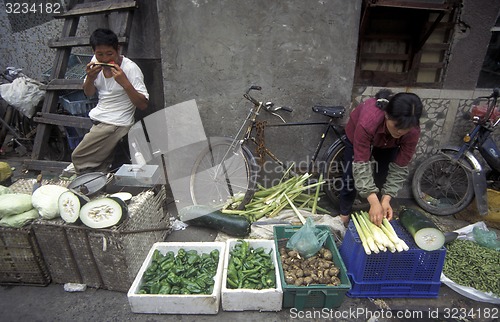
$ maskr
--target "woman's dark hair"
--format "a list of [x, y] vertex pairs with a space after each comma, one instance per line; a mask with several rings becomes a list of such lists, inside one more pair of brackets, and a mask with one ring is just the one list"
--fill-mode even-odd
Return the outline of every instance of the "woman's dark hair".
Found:
[[113, 47], [117, 51], [119, 46], [117, 35], [111, 30], [102, 28], [98, 28], [100, 29], [97, 29], [91, 34], [90, 39], [90, 44], [93, 50], [98, 46], [102, 45], [109, 46]]
[[375, 96], [377, 100], [377, 106], [386, 112], [389, 118], [390, 119], [396, 121], [396, 127], [400, 129], [406, 129], [419, 126], [419, 122], [423, 109], [423, 105], [420, 99], [416, 94], [403, 92], [392, 95], [393, 94], [390, 90], [384, 89], [378, 92]]

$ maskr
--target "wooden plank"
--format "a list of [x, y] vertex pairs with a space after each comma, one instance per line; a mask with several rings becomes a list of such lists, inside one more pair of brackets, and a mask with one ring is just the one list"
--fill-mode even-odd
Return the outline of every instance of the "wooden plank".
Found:
[[445, 67], [445, 63], [444, 62], [428, 63], [424, 63], [420, 62], [419, 67], [421, 69], [441, 69]]
[[[37, 127], [37, 131], [32, 152], [32, 159], [41, 159], [43, 155], [43, 151], [48, 141], [50, 129], [48, 124], [39, 123]], [[56, 79], [63, 78], [66, 72], [70, 54], [71, 52], [71, 48], [65, 48], [56, 50], [56, 56], [54, 62], [54, 69], [52, 70], [51, 79]], [[56, 112], [58, 103], [59, 97], [54, 91], [47, 91], [45, 97], [42, 108], [42, 112], [47, 113], [51, 113]], [[61, 37], [75, 37], [79, 22], [79, 17], [75, 16], [64, 21]]]
[[23, 163], [24, 167], [31, 170], [46, 171], [60, 173], [71, 163], [69, 162], [61, 161], [39, 160], [31, 160], [27, 159], [23, 161]]
[[412, 36], [408, 34], [387, 33], [369, 33], [362, 36], [362, 37], [367, 40], [378, 40], [380, 39], [385, 40], [406, 41], [411, 40]]
[[64, 90], [82, 90], [83, 83], [83, 79], [53, 79], [46, 85], [40, 86], [40, 88], [47, 91]]
[[45, 124], [59, 125], [64, 126], [80, 128], [89, 129], [92, 127], [92, 122], [90, 118], [77, 116], [68, 115], [52, 113], [38, 113], [39, 116], [35, 116], [34, 119], [37, 122]]
[[422, 50], [437, 51], [447, 50], [450, 48], [450, 44], [448, 43], [427, 43], [423, 46]]
[[403, 8], [419, 9], [438, 10], [448, 10], [452, 5], [453, 1], [439, 0], [420, 1], [402, 0], [374, 0], [369, 1], [369, 5], [372, 6], [398, 7]]
[[99, 1], [97, 2], [89, 2], [80, 4], [76, 4], [73, 8], [66, 12], [60, 15], [55, 15], [54, 18], [66, 18], [74, 16], [82, 16], [96, 14], [108, 13], [113, 11], [128, 10], [132, 10], [138, 7], [136, 1], [126, 1], [122, 2], [110, 1]]
[[404, 54], [384, 53], [361, 53], [360, 56], [363, 60], [390, 60], [407, 61], [411, 58], [408, 54]]
[[[80, 37], [69, 37], [52, 39], [48, 41], [48, 46], [51, 48], [74, 47], [79, 47], [90, 46], [89, 37], [89, 36], [84, 37], [84, 36]], [[128, 43], [128, 38], [126, 37], [118, 37], [119, 42], [122, 46], [123, 45]]]

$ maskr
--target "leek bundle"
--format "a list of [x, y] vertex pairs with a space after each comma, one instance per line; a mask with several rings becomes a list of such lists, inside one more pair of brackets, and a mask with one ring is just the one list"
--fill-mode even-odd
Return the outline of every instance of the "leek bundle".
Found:
[[362, 242], [362, 245], [367, 255], [374, 253], [384, 252], [388, 250], [393, 253], [397, 251], [398, 252], [407, 251], [409, 248], [407, 244], [401, 239], [400, 239], [392, 226], [386, 218], [384, 218], [381, 227], [377, 226], [370, 221], [368, 213], [364, 211], [358, 213], [354, 213], [351, 217]]
[[[227, 214], [235, 214], [245, 216], [250, 222], [254, 222], [264, 217], [276, 217], [281, 210], [291, 208], [297, 213], [297, 208], [310, 211], [315, 214], [318, 211], [326, 214], [328, 211], [318, 206], [319, 192], [320, 188], [324, 182], [321, 176], [319, 181], [314, 183], [309, 184], [308, 180], [312, 175], [307, 173], [299, 176], [294, 176], [286, 180], [283, 177], [279, 183], [273, 186], [268, 188], [258, 185], [258, 189], [255, 193], [251, 201], [246, 205], [244, 210], [235, 209], [244, 196], [236, 196], [230, 199], [222, 208], [221, 212]], [[308, 191], [314, 188], [316, 190], [314, 195], [309, 194]]]

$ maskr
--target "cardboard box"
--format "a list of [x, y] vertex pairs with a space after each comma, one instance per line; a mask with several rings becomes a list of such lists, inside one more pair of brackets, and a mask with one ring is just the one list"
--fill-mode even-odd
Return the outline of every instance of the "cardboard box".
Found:
[[[158, 242], [153, 245], [127, 294], [132, 313], [180, 314], [217, 314], [219, 310], [221, 285], [223, 272], [225, 249], [225, 242]], [[176, 256], [179, 249], [190, 250], [196, 250], [199, 254], [209, 253], [217, 248], [219, 251], [219, 260], [217, 272], [214, 278], [215, 282], [212, 294], [182, 295], [139, 294], [138, 293], [141, 287], [143, 274], [150, 265], [152, 261], [152, 257], [155, 250], [159, 250], [163, 255], [172, 250]]]
[[276, 277], [276, 287], [273, 289], [264, 289], [260, 290], [248, 289], [231, 289], [227, 288], [227, 275], [230, 253], [238, 242], [238, 239], [229, 239], [226, 243], [226, 249], [224, 263], [224, 271], [222, 281], [221, 295], [222, 299], [222, 309], [226, 311], [243, 311], [248, 310], [271, 311], [280, 311], [282, 307], [283, 294], [276, 255], [276, 248], [273, 240], [260, 240], [250, 239], [246, 240], [250, 245], [254, 250], [262, 246], [268, 252], [272, 249], [272, 256]]

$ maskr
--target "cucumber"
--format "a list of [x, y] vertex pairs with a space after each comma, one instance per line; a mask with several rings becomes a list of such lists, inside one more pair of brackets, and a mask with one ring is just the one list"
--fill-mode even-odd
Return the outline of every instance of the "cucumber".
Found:
[[415, 209], [409, 208], [405, 208], [399, 215], [400, 222], [405, 229], [412, 235], [417, 246], [422, 249], [428, 251], [432, 251], [440, 249], [445, 244], [445, 235], [434, 223], [421, 212]]
[[190, 225], [211, 228], [236, 237], [242, 237], [247, 236], [250, 232], [251, 223], [246, 218], [242, 216], [222, 213], [221, 211], [208, 206], [196, 205], [183, 208], [179, 211], [179, 216], [180, 220]]

